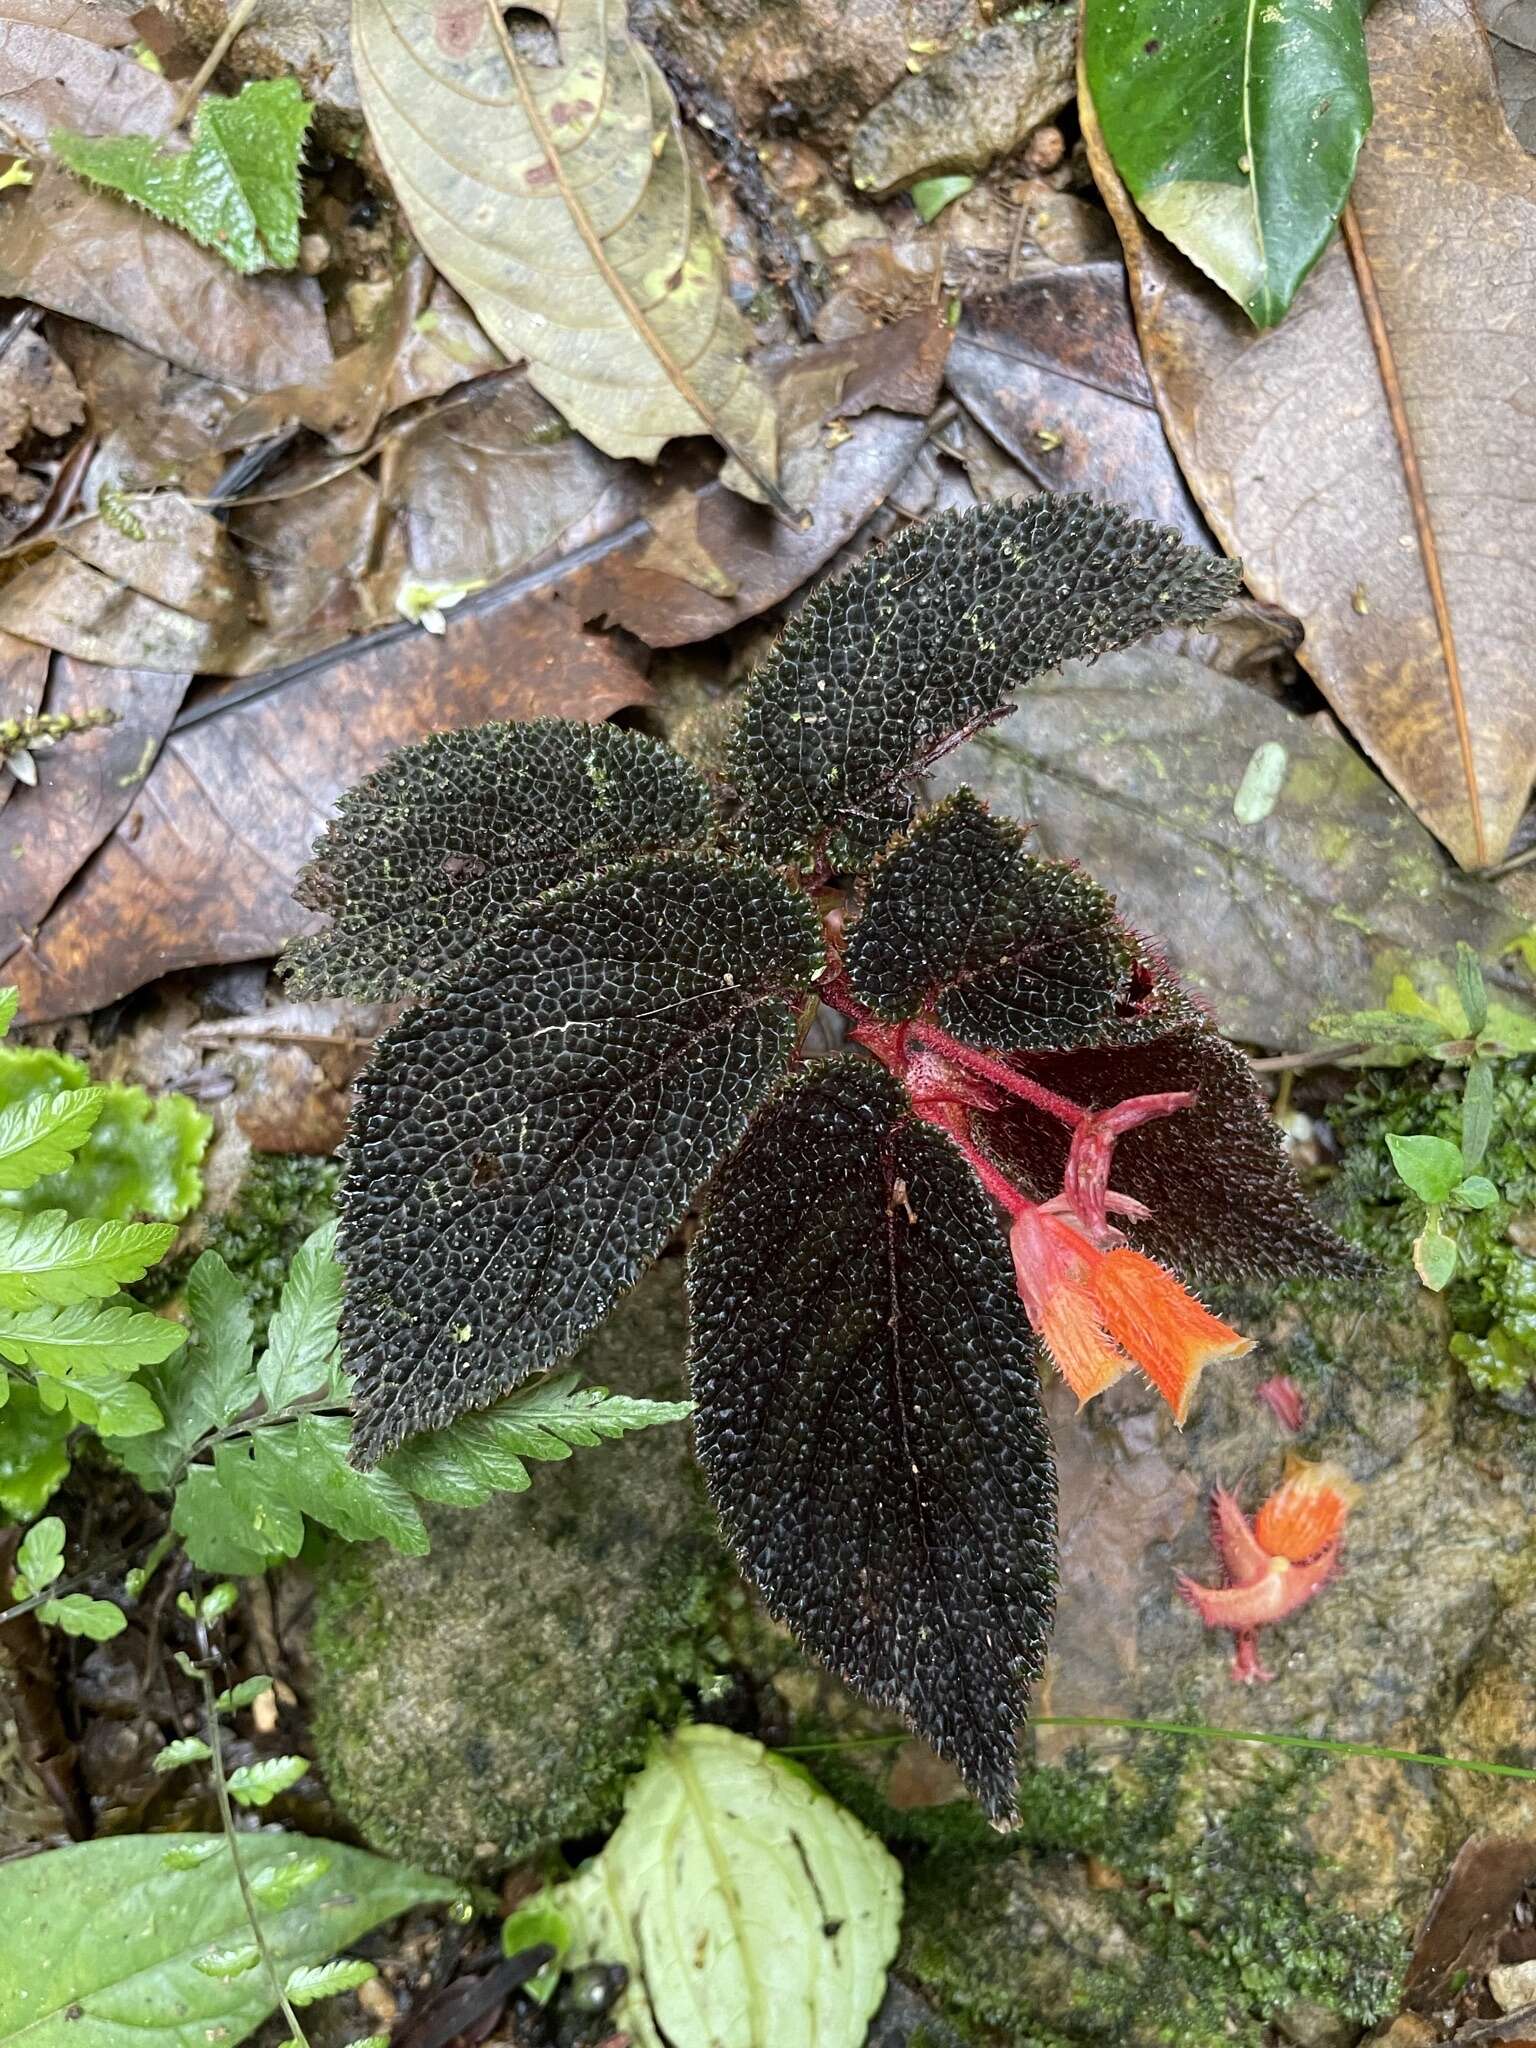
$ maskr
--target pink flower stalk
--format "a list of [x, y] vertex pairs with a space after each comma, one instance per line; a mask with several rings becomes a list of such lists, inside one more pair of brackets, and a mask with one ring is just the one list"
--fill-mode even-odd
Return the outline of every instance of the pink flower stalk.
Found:
[[1299, 1435], [1304, 1428], [1305, 1410], [1302, 1392], [1297, 1382], [1289, 1375], [1276, 1375], [1255, 1386], [1255, 1396], [1270, 1409], [1281, 1428], [1291, 1435]]
[[[1083, 1405], [1134, 1367], [1163, 1395], [1181, 1427], [1206, 1365], [1252, 1351], [1253, 1343], [1212, 1314], [1161, 1264], [1129, 1247], [1111, 1219], [1144, 1220], [1152, 1214], [1142, 1202], [1113, 1190], [1111, 1176], [1115, 1143], [1127, 1131], [1194, 1106], [1192, 1093], [1168, 1092], [1128, 1098], [1106, 1108], [1088, 1109], [1057, 1094], [1011, 1063], [965, 1045], [925, 1019], [890, 1026], [875, 1018], [854, 999], [835, 955], [820, 994], [851, 1019], [850, 1035], [903, 1081], [918, 1115], [950, 1136], [1010, 1221], [1010, 1244], [1020, 1299], [1049, 1356]], [[1022, 1100], [1064, 1125], [1071, 1134], [1060, 1193], [1044, 1203], [1029, 1199], [978, 1141], [975, 1117], [1006, 1108]]]

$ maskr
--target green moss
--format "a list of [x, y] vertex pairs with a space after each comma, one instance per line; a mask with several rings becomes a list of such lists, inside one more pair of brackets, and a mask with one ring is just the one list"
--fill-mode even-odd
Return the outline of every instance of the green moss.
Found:
[[[430, 1555], [410, 1559], [376, 1546], [338, 1547], [321, 1568], [315, 1632], [314, 1727], [331, 1794], [373, 1847], [454, 1875], [481, 1876], [544, 1847], [591, 1832], [617, 1817], [624, 1776], [642, 1761], [654, 1728], [672, 1725], [715, 1669], [720, 1593], [730, 1574], [683, 1427], [650, 1430], [536, 1470], [529, 1491], [473, 1511], [429, 1510]], [[679, 1262], [663, 1261], [576, 1355], [584, 1378], [640, 1395], [672, 1395], [681, 1383], [684, 1334]]]
[[151, 1307], [180, 1293], [191, 1265], [203, 1248], [216, 1250], [245, 1285], [251, 1303], [257, 1341], [264, 1342], [267, 1325], [296, 1252], [311, 1232], [329, 1218], [339, 1171], [338, 1162], [325, 1156], [253, 1154], [233, 1205], [225, 1214], [210, 1220], [199, 1244], [152, 1272], [134, 1292]]
[[[1314, 1762], [1271, 1768], [1225, 1812], [1207, 1811], [1188, 1747], [1167, 1741], [1144, 1741], [1129, 1764], [1111, 1775], [1091, 1768], [1085, 1756], [1025, 1774], [1019, 1830], [991, 1855], [934, 1838], [915, 1852], [905, 1823], [894, 1832], [909, 1864], [903, 1966], [974, 2040], [1019, 2047], [1210, 2048], [1234, 2042], [1258, 2047], [1269, 2019], [1295, 2006], [1312, 2005], [1364, 2026], [1392, 2010], [1407, 1950], [1396, 1919], [1359, 1917], [1341, 1904], [1305, 1845], [1303, 1823], [1322, 1773]], [[1108, 1881], [1093, 1887], [1086, 1881], [1087, 1858]]]

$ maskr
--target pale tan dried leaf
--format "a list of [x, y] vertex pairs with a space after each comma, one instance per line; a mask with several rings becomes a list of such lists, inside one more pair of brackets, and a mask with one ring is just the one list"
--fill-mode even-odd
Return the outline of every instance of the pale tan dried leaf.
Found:
[[273, 274], [247, 277], [170, 225], [113, 195], [92, 190], [54, 166], [42, 165], [32, 186], [8, 191], [0, 199], [0, 294], [16, 296], [100, 327], [201, 376], [256, 392], [298, 382], [320, 371], [332, 358], [322, 299], [314, 280]]
[[[1330, 246], [1280, 327], [1260, 336], [1135, 215], [1104, 156], [1082, 96], [1096, 173], [1126, 245], [1142, 347], [1170, 436], [1195, 496], [1227, 550], [1243, 557], [1249, 587], [1303, 620], [1301, 659], [1368, 754], [1464, 867], [1495, 863], [1507, 848], [1536, 774], [1536, 701], [1528, 663], [1536, 628], [1536, 415], [1528, 393], [1536, 331], [1536, 164], [1511, 135], [1497, 97], [1487, 42], [1469, 0], [1381, 0], [1367, 23], [1377, 118], [1361, 154], [1353, 200], [1364, 267], [1381, 314], [1376, 347], [1358, 272], [1340, 241]], [[1396, 431], [1383, 372], [1389, 357], [1401, 390], [1403, 435]], [[1443, 581], [1445, 618], [1437, 623], [1433, 565]], [[1423, 488], [1410, 488], [1405, 447]]]
[[766, 392], [743, 358], [752, 337], [729, 299], [724, 261], [702, 184], [690, 164], [669, 91], [652, 58], [628, 34], [621, 0], [549, 0], [541, 11], [559, 55], [516, 41], [490, 0], [355, 0], [353, 57], [370, 132], [417, 238], [505, 355], [528, 360], [533, 384], [587, 438], [609, 454], [652, 460], [669, 438], [710, 432], [746, 466], [764, 497], [777, 497], [774, 416]]

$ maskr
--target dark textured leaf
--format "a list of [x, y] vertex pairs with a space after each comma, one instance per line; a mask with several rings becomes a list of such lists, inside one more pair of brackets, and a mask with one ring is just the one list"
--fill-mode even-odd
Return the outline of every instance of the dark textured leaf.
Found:
[[1055, 1483], [1028, 1331], [994, 1214], [969, 1170], [943, 1137], [913, 1119], [898, 1085], [869, 1066], [847, 1059], [799, 1074], [763, 1112], [718, 1181], [689, 1265], [698, 1446], [724, 1526], [771, 1607], [820, 1657], [875, 1701], [895, 1707], [965, 1775], [995, 1818], [1013, 1812], [1017, 1728], [1042, 1659], [1052, 1600]]
[[[1113, 1157], [1112, 1187], [1151, 1209], [1149, 1221], [1116, 1220], [1129, 1243], [1197, 1281], [1279, 1278], [1302, 1274], [1359, 1274], [1368, 1263], [1330, 1231], [1306, 1201], [1287, 1158], [1281, 1130], [1258, 1091], [1246, 1057], [1205, 1021], [1191, 1021], [1147, 1041], [1029, 1058], [1026, 1071], [1073, 1102], [1097, 1109], [1138, 1094], [1193, 1091], [1195, 1106], [1136, 1127], [1118, 1138]], [[1031, 1199], [1046, 1201], [1060, 1190], [1069, 1138], [1063, 1126], [1017, 1099], [1004, 1112], [977, 1112], [972, 1119], [984, 1142]]]
[[793, 1007], [821, 960], [820, 930], [810, 904], [764, 868], [699, 855], [636, 862], [556, 891], [496, 929], [481, 964], [436, 1005], [409, 1017], [381, 1043], [358, 1087], [347, 1178], [342, 1188], [345, 1358], [357, 1388], [356, 1452], [374, 1460], [412, 1431], [435, 1427], [561, 1360], [661, 1249], [692, 1198], [788, 1061], [795, 1040]]
[[1207, 617], [1233, 589], [1237, 567], [1183, 545], [1174, 534], [1081, 497], [1042, 497], [939, 518], [908, 530], [811, 596], [753, 679], [733, 748], [733, 773], [747, 805], [740, 836], [767, 859], [793, 860], [825, 848], [834, 866], [865, 865], [912, 812], [908, 777], [946, 748], [955, 732], [987, 723], [1004, 709], [1013, 691], [1069, 655], [1094, 655], [1162, 625]]
[[1348, 195], [1361, 142], [1372, 115], [1360, 0], [1339, 0], [1298, 10], [1258, 5], [1256, 0], [1087, 0], [1083, 11], [1082, 65], [1109, 151], [1143, 214], [1232, 297], [1261, 329], [1277, 323], [1326, 242]]
[[1067, 1048], [1096, 1041], [1112, 1017], [1132, 963], [1132, 951], [1115, 915], [1113, 899], [1072, 864], [1039, 859], [1027, 851], [1023, 829], [991, 815], [981, 800], [962, 789], [919, 823], [876, 868], [867, 903], [849, 941], [846, 958], [855, 991], [879, 1016], [891, 1022], [912, 1017], [932, 1003], [944, 1028], [968, 1043], [1012, 1052]]
[[711, 820], [711, 799], [702, 778], [669, 747], [619, 728], [547, 719], [440, 734], [399, 752], [344, 798], [296, 892], [301, 903], [332, 918], [329, 931], [295, 942], [286, 955], [286, 971], [299, 992], [345, 994], [370, 999], [429, 993], [455, 978], [487, 932], [556, 885], [624, 857], [683, 846], [700, 838]]

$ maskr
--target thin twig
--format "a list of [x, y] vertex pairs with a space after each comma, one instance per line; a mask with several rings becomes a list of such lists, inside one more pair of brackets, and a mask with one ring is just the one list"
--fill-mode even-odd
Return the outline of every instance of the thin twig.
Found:
[[1476, 866], [1488, 864], [1488, 846], [1470, 724], [1450, 610], [1441, 574], [1438, 549], [1426, 491], [1388, 325], [1353, 200], [1345, 203], [1341, 219], [1342, 234], [1350, 257], [1398, 449], [1445, 668], [1455, 730], [1468, 797]]
[[240, 0], [200, 67], [189, 83], [178, 102], [167, 132], [173, 132], [181, 126], [196, 103], [206, 85], [224, 59], [234, 41], [246, 26], [259, 0]]
[[1371, 1049], [1372, 1040], [1342, 1044], [1324, 1050], [1249, 1058], [1250, 1068], [1256, 1072], [1294, 1072], [1312, 1067], [1333, 1065]]
[[220, 1732], [212, 1678], [205, 1666], [199, 1668], [211, 1756], [211, 1765], [221, 1822], [233, 1862], [242, 1901], [255, 1944], [293, 2042], [300, 2048], [308, 2048], [307, 2037], [295, 2013], [265, 1937], [257, 1907], [239, 1851], [238, 1840], [221, 1751]]

